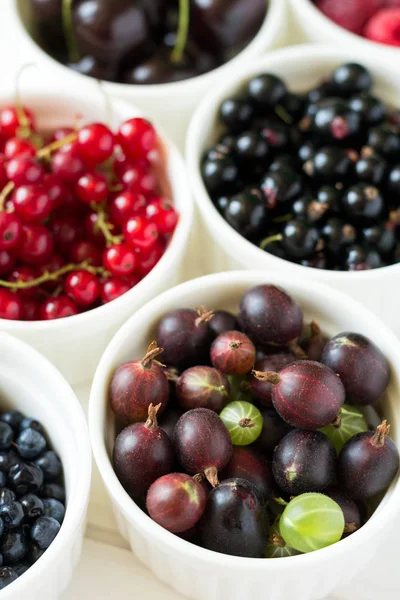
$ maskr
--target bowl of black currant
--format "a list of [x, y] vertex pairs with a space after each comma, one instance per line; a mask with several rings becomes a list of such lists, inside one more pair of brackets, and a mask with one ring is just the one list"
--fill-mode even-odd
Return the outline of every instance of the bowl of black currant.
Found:
[[199, 0], [95, 0], [13, 0], [12, 10], [15, 23], [25, 38], [29, 39], [31, 48], [37, 57], [55, 66], [63, 65], [63, 76], [70, 72], [110, 82], [107, 89], [112, 93], [132, 99], [152, 116], [162, 118], [172, 127], [171, 120], [175, 114], [175, 124], [182, 126], [184, 115], [187, 120], [197, 102], [225, 71], [234, 71], [241, 62], [254, 59], [270, 48], [278, 46], [285, 38], [287, 0], [233, 0], [215, 0], [205, 3]]
[[114, 507], [120, 529], [135, 554], [160, 578], [184, 596], [195, 599], [248, 600], [259, 597], [259, 590], [267, 587], [269, 600], [288, 598], [315, 600], [329, 596], [373, 559], [397, 515], [400, 492], [398, 476], [400, 347], [398, 339], [377, 317], [355, 300], [326, 285], [281, 274], [242, 270], [215, 274], [189, 281], [162, 294], [143, 307], [120, 329], [104, 353], [93, 381], [89, 407], [89, 427], [94, 456]]
[[400, 86], [390, 67], [366, 56], [330, 47], [305, 46], [278, 50], [224, 84], [205, 99], [192, 120], [187, 141], [187, 163], [196, 198], [208, 234], [214, 242], [214, 269], [253, 267], [289, 271], [296, 277], [308, 277], [329, 283], [363, 302], [399, 332], [394, 285], [400, 276], [399, 184], [400, 180], [400, 113], [397, 109]]

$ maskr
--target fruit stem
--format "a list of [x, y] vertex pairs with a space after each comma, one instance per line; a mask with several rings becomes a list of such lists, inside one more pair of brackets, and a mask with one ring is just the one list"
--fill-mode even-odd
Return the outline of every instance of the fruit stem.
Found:
[[293, 120], [291, 116], [283, 106], [278, 104], [275, 108], [274, 111], [276, 114], [282, 121], [288, 125], [293, 125]]
[[276, 503], [281, 506], [286, 506], [289, 504], [285, 500], [279, 497], [274, 497], [273, 500]]
[[168, 381], [175, 383], [178, 381], [179, 377], [179, 373], [176, 368], [170, 367], [166, 369], [165, 369], [164, 373]]
[[289, 345], [289, 349], [295, 354], [297, 358], [302, 359], [307, 359], [308, 357], [307, 353], [303, 350], [300, 345], [299, 345], [297, 340], [293, 340]]
[[342, 421], [341, 413], [340, 412], [331, 424], [334, 428], [338, 429], [341, 427]]
[[179, 0], [179, 19], [176, 43], [171, 55], [171, 62], [175, 64], [179, 63], [182, 58], [187, 44], [190, 21], [190, 0]]
[[11, 181], [9, 181], [6, 185], [1, 192], [0, 197], [0, 212], [4, 211], [4, 208], [5, 202], [8, 196], [13, 190], [15, 188], [15, 184]]
[[242, 342], [238, 341], [233, 341], [229, 343], [229, 348], [233, 350], [240, 348], [242, 346]]
[[251, 428], [255, 426], [255, 424], [253, 420], [249, 418], [242, 418], [239, 422], [239, 426], [243, 428]]
[[146, 421], [145, 426], [149, 429], [153, 430], [157, 429], [158, 425], [157, 418], [157, 414], [162, 405], [160, 402], [159, 404], [155, 406], [152, 404], [149, 405], [148, 410], [148, 417]]
[[321, 329], [317, 321], [313, 320], [312, 320], [310, 324], [310, 328], [311, 332], [310, 339], [320, 338], [319, 337], [321, 336]]
[[212, 486], [213, 487], [215, 487], [219, 485], [218, 472], [216, 468], [217, 467], [210, 467], [206, 469], [205, 468], [204, 473], [207, 479]]
[[388, 425], [386, 420], [384, 420], [377, 428], [375, 433], [371, 440], [371, 443], [375, 446], [383, 446], [385, 441], [385, 437], [389, 434], [390, 430], [390, 425]]
[[99, 274], [104, 276], [109, 273], [104, 268], [100, 267], [94, 267], [90, 265], [89, 261], [84, 261], [79, 264], [68, 264], [53, 272], [45, 271], [41, 276], [29, 281], [17, 281], [13, 282], [2, 280], [0, 280], [0, 287], [8, 288], [13, 290], [22, 289], [27, 289], [38, 286], [49, 281], [53, 281], [72, 271], [79, 270], [86, 270], [93, 274]]
[[194, 480], [199, 483], [202, 483], [205, 478], [205, 475], [202, 473], [198, 473], [193, 476], [193, 478]]
[[113, 225], [107, 221], [106, 214], [104, 210], [97, 205], [93, 204], [91, 206], [93, 210], [97, 213], [98, 219], [95, 225], [101, 232], [103, 234], [108, 247], [114, 244], [120, 244], [123, 240], [123, 235], [116, 236], [111, 233], [111, 229], [113, 228]]
[[280, 535], [276, 534], [273, 534], [271, 538], [271, 541], [272, 545], [279, 547], [285, 547], [285, 543], [283, 539]]
[[42, 148], [38, 151], [36, 155], [38, 159], [47, 158], [51, 155], [51, 153], [76, 140], [77, 138], [77, 132], [72, 132], [60, 140], [57, 140]]
[[68, 52], [69, 61], [72, 63], [78, 62], [80, 57], [78, 48], [74, 34], [73, 30], [72, 15], [72, 8], [73, 0], [62, 0], [62, 18], [64, 34]]
[[355, 532], [357, 529], [357, 528], [356, 524], [352, 522], [353, 523], [345, 523], [344, 529], [344, 533], [350, 534]]
[[146, 355], [144, 357], [141, 362], [142, 366], [147, 369], [151, 368], [152, 363], [156, 357], [162, 353], [163, 349], [158, 347], [157, 342], [153, 341], [148, 347]]
[[201, 305], [201, 307], [194, 307], [199, 316], [196, 320], [195, 323], [196, 327], [200, 326], [202, 324], [207, 323], [213, 318], [215, 314], [213, 310], [208, 311], [204, 305]]
[[282, 241], [282, 234], [277, 234], [268, 237], [261, 241], [260, 246], [260, 248], [264, 250], [268, 245], [274, 242], [278, 242]]
[[252, 370], [252, 375], [257, 379], [261, 381], [269, 382], [273, 385], [277, 385], [280, 381], [280, 377], [278, 373], [274, 372], [265, 372], [254, 370]]

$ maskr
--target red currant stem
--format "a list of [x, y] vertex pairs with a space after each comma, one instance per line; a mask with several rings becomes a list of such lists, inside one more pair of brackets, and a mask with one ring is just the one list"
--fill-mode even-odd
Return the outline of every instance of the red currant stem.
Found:
[[52, 297], [56, 297], [60, 295], [63, 290], [63, 286], [61, 285], [59, 285], [54, 291], [52, 294]]
[[110, 184], [108, 187], [109, 191], [112, 192], [119, 192], [123, 190], [123, 186], [120, 184]]
[[29, 120], [26, 114], [22, 105], [20, 86], [20, 83], [23, 72], [28, 68], [32, 67], [37, 65], [29, 63], [22, 66], [19, 71], [17, 75], [16, 86], [16, 95], [15, 106], [18, 118], [19, 125], [18, 136], [25, 138], [29, 138], [31, 134], [31, 128]]
[[265, 249], [268, 245], [276, 241], [277, 242], [283, 241], [282, 240], [282, 234], [277, 234], [268, 237], [261, 241], [260, 246], [261, 249]]
[[74, 132], [69, 134], [60, 140], [57, 140], [42, 148], [37, 152], [37, 158], [41, 159], [49, 156], [53, 152], [72, 142], [74, 142], [77, 138], [77, 133]]
[[78, 264], [68, 264], [53, 272], [46, 271], [41, 276], [30, 281], [17, 281], [13, 282], [2, 280], [0, 280], [0, 287], [8, 288], [14, 290], [23, 289], [27, 289], [41, 285], [49, 281], [53, 281], [72, 271], [79, 270], [85, 270], [93, 274], [98, 274], [103, 275], [107, 274], [104, 268], [91, 266], [88, 260]]
[[371, 440], [371, 443], [375, 446], [383, 446], [385, 442], [385, 438], [390, 432], [390, 425], [388, 425], [386, 420], [384, 420], [377, 428], [375, 433]]
[[143, 367], [148, 369], [151, 368], [151, 367], [153, 360], [163, 352], [163, 349], [158, 347], [157, 342], [153, 341], [148, 347], [146, 354], [142, 360], [141, 363]]
[[9, 181], [3, 189], [0, 194], [0, 211], [4, 211], [4, 208], [5, 202], [8, 196], [13, 190], [15, 188], [15, 184], [11, 181]]
[[69, 60], [71, 63], [75, 63], [79, 61], [80, 56], [73, 29], [72, 16], [72, 8], [73, 0], [62, 0], [62, 13], [63, 29], [68, 51]]
[[159, 410], [161, 407], [161, 403], [157, 405], [150, 404], [148, 408], [148, 417], [146, 421], [145, 426], [149, 429], [155, 430], [158, 426], [157, 418], [157, 414]]
[[207, 479], [212, 486], [213, 487], [215, 487], [219, 485], [218, 472], [216, 468], [217, 467], [210, 467], [206, 469], [205, 468], [204, 473]]
[[274, 372], [263, 372], [261, 371], [253, 370], [252, 373], [253, 376], [260, 381], [263, 381], [271, 383], [273, 385], [277, 385], [280, 381], [280, 377], [278, 373]]
[[194, 307], [199, 316], [196, 320], [195, 323], [196, 327], [209, 322], [214, 316], [215, 314], [213, 310], [207, 310], [205, 306], [201, 304], [201, 307]]
[[277, 534], [273, 534], [270, 541], [271, 541], [271, 544], [277, 547], [285, 547], [286, 544], [281, 536]]
[[190, 21], [190, 0], [179, 0], [179, 20], [176, 43], [171, 55], [171, 61], [175, 64], [180, 62], [182, 58], [187, 44]]
[[110, 230], [113, 226], [107, 221], [105, 211], [96, 205], [92, 204], [91, 206], [98, 216], [98, 219], [96, 223], [96, 228], [100, 230], [104, 236], [108, 246], [115, 244], [120, 244], [123, 240], [123, 235], [117, 236], [113, 235]]

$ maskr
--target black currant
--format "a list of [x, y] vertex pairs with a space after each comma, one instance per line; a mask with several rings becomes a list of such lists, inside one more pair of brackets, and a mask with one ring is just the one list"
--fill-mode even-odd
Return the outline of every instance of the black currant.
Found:
[[355, 63], [350, 63], [339, 66], [332, 75], [332, 83], [337, 93], [344, 97], [362, 92], [368, 92], [372, 86], [372, 78], [370, 72], [362, 65]]
[[378, 219], [382, 214], [384, 207], [384, 200], [378, 188], [366, 183], [360, 183], [353, 186], [346, 191], [342, 199], [342, 205], [347, 216], [356, 220], [360, 218], [372, 220]]
[[261, 194], [258, 190], [248, 190], [234, 196], [230, 200], [224, 212], [224, 216], [227, 222], [237, 231], [246, 238], [253, 238], [262, 232], [266, 225], [266, 221], [267, 211], [264, 200]]
[[262, 108], [269, 107], [273, 108], [283, 100], [287, 93], [287, 89], [285, 83], [278, 77], [272, 74], [263, 74], [253, 77], [248, 84], [247, 89], [248, 96], [251, 102], [253, 102], [255, 106]]

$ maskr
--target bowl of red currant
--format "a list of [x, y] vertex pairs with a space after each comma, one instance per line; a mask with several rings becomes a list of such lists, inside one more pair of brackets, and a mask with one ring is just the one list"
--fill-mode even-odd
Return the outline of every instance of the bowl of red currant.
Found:
[[93, 382], [89, 406], [89, 427], [95, 459], [117, 514], [121, 532], [144, 563], [181, 594], [201, 600], [211, 597], [233, 598], [238, 585], [242, 600], [254, 599], [262, 587], [268, 586], [270, 599], [296, 597], [300, 588], [303, 600], [312, 600], [329, 595], [373, 556], [396, 515], [399, 495], [399, 342], [392, 332], [360, 303], [327, 286], [287, 275], [250, 271], [231, 271], [195, 279], [163, 293], [132, 316], [116, 335], [102, 357]]
[[105, 100], [96, 84], [83, 95], [68, 91], [60, 95], [49, 84], [23, 86], [22, 101], [11, 93], [0, 97], [0, 136], [2, 152], [0, 158], [0, 315], [2, 329], [16, 334], [37, 347], [57, 364], [61, 364], [70, 381], [91, 376], [104, 345], [127, 316], [173, 281], [178, 283], [192, 218], [192, 205], [183, 163], [177, 150], [156, 128], [135, 109], [121, 101]]

